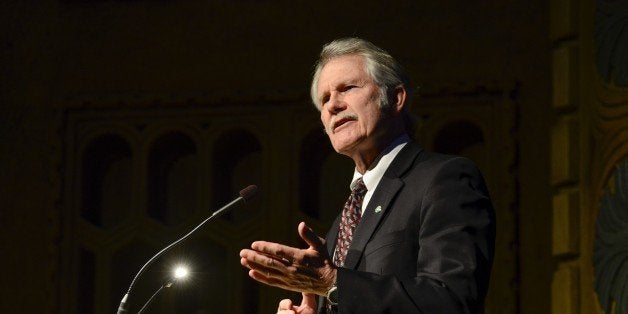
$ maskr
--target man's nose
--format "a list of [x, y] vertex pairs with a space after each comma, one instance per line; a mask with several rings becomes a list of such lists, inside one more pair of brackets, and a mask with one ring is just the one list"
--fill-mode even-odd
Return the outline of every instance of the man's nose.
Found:
[[329, 105], [328, 107], [330, 112], [334, 114], [342, 111], [346, 109], [347, 105], [345, 101], [337, 94], [332, 94], [330, 97], [329, 101]]

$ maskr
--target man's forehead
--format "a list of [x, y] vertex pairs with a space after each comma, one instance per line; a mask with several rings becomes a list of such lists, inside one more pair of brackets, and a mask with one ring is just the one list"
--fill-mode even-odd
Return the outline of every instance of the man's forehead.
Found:
[[361, 81], [369, 78], [364, 66], [365, 61], [363, 57], [359, 55], [348, 55], [334, 58], [328, 61], [322, 69], [319, 79], [319, 90], [322, 88], [327, 88], [327, 86], [322, 86], [321, 81], [323, 83], [330, 84], [341, 83], [349, 81]]
[[356, 54], [351, 54], [347, 55], [343, 55], [334, 57], [327, 61], [323, 67], [321, 71], [325, 71], [326, 68], [333, 67], [343, 66], [348, 67], [363, 67], [365, 63], [365, 59], [364, 56]]

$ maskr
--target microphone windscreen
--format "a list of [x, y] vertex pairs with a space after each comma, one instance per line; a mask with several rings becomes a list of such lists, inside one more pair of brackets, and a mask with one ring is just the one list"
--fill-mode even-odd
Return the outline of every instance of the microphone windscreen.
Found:
[[258, 187], [255, 185], [249, 185], [249, 186], [240, 191], [239, 194], [245, 201], [248, 201], [257, 194]]

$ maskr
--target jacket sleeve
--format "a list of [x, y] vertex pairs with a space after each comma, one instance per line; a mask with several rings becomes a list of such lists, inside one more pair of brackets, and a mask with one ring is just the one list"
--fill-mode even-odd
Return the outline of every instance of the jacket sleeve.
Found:
[[[411, 275], [403, 277], [393, 274], [379, 274], [344, 268], [337, 269], [338, 302], [338, 313], [483, 313], [483, 301], [487, 290], [494, 250], [495, 224], [494, 213], [483, 178], [475, 165], [467, 159], [459, 157], [450, 159], [440, 164], [434, 172], [432, 178], [425, 181], [427, 185], [413, 192], [412, 179], [405, 182], [405, 195], [417, 194], [413, 197], [402, 197], [396, 200], [390, 215], [395, 215], [398, 206], [410, 206], [418, 222], [411, 225], [417, 228], [412, 234], [418, 235], [418, 248], [414, 248], [416, 261], [408, 261], [409, 267], [415, 267]], [[403, 205], [399, 204], [403, 200]]]

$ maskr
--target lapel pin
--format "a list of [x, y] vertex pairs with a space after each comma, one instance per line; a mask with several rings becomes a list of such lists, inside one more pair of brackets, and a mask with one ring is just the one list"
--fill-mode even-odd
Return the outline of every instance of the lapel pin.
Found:
[[375, 209], [374, 211], [376, 212], [374, 213], [378, 213], [382, 211], [382, 209], [381, 205], [378, 205]]

